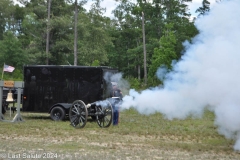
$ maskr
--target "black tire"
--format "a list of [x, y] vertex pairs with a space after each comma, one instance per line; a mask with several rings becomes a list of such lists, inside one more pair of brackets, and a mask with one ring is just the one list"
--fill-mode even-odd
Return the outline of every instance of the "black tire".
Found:
[[106, 106], [97, 106], [96, 111], [98, 113], [96, 117], [97, 121], [97, 124], [100, 125], [98, 126], [102, 128], [106, 128], [108, 127], [112, 124], [113, 118], [113, 108], [110, 102], [108, 101], [107, 100], [108, 105]]
[[62, 107], [58, 106], [54, 107], [51, 111], [50, 116], [52, 120], [57, 121], [61, 121], [65, 119], [65, 115], [66, 115], [65, 111]]
[[86, 106], [84, 102], [80, 100], [76, 100], [76, 102], [75, 100], [70, 108], [69, 113], [69, 118], [72, 126], [76, 128], [84, 128], [84, 125], [85, 127], [87, 121], [88, 113]]

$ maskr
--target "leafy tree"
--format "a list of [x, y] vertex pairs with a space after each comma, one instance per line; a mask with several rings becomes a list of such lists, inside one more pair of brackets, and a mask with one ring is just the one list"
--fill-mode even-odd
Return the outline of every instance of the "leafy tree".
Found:
[[123, 72], [124, 72], [126, 76], [131, 76], [131, 75], [135, 77], [138, 76], [138, 71], [139, 67], [143, 62], [142, 41], [141, 16], [136, 17], [132, 13], [135, 6], [135, 4], [130, 1], [124, 0], [126, 1], [121, 1], [121, 2], [113, 12], [115, 16], [115, 20], [114, 18], [116, 28], [111, 31], [111, 35], [115, 38], [113, 38], [113, 42], [115, 47], [112, 51], [113, 52], [109, 53], [110, 65], [116, 66]]
[[12, 1], [10, 0], [1, 0], [0, 3], [0, 40], [4, 39], [3, 38], [3, 35], [5, 31], [13, 31], [11, 32], [16, 33], [16, 31], [20, 31], [19, 30], [20, 17], [22, 16], [21, 10], [19, 6], [14, 6]]
[[73, 43], [73, 29], [72, 31], [73, 25], [73, 11], [70, 4], [67, 4], [64, 0], [52, 1], [51, 6], [51, 17], [50, 26], [49, 53], [47, 56], [45, 51], [46, 45], [46, 39], [47, 17], [47, 5], [46, 1], [42, 0], [31, 0], [30, 2], [26, 1], [25, 4], [26, 15], [25, 15], [22, 26], [23, 26], [23, 32], [20, 38], [24, 42], [24, 46], [28, 53], [32, 58], [31, 64], [46, 64], [46, 57], [49, 56], [49, 64], [53, 64], [57, 65], [62, 64], [67, 64], [66, 57], [72, 53], [73, 47], [72, 49]]
[[105, 9], [100, 6], [100, 0], [95, 0], [90, 9], [89, 13], [85, 14], [84, 13], [79, 15], [80, 20], [79, 25], [79, 31], [78, 29], [79, 35], [78, 45], [79, 55], [78, 60], [79, 64], [84, 65], [91, 65], [94, 61], [98, 60], [101, 65], [106, 63], [108, 62], [107, 51], [107, 46], [112, 45], [111, 38], [108, 34], [106, 29], [109, 24], [109, 18], [103, 16]]
[[24, 0], [21, 2], [25, 4], [24, 10], [25, 12], [24, 17], [22, 23], [22, 27], [21, 34], [18, 36], [23, 45], [25, 52], [29, 55], [30, 59], [29, 64], [45, 64], [46, 62], [46, 56], [45, 52], [46, 44], [45, 38], [46, 40], [46, 33], [45, 35], [46, 28], [47, 10], [47, 6], [44, 0], [34, 0], [28, 1]]
[[[78, 23], [77, 21], [78, 34], [77, 49], [79, 54], [78, 59], [79, 65], [91, 65], [97, 59], [102, 65], [108, 61], [106, 47], [111, 43], [111, 39], [106, 31], [106, 27], [109, 22], [108, 18], [103, 17], [103, 8], [100, 7], [100, 0], [96, 0], [87, 14], [86, 10], [81, 6], [87, 1], [85, 0], [78, 2]], [[49, 60], [49, 64], [74, 64], [74, 58], [73, 54], [74, 46], [74, 10], [75, 4], [70, 4], [63, 0], [59, 0], [57, 1], [52, 1], [51, 8], [50, 35], [50, 45], [49, 50], [50, 54]], [[46, 8], [47, 6], [46, 1], [40, 0], [31, 0], [30, 2], [26, 2], [26, 9], [28, 11], [23, 22], [24, 29], [25, 29], [22, 38], [27, 46], [24, 47], [28, 48], [28, 53], [33, 56], [32, 63], [39, 64], [44, 64], [46, 56], [45, 52], [46, 38], [46, 28], [47, 24], [46, 19]]]
[[[189, 40], [198, 33], [197, 29], [194, 25], [194, 22], [190, 21], [190, 14], [188, 11], [188, 6], [184, 3], [192, 1], [190, 0], [167, 0], [169, 1], [161, 0], [154, 0], [150, 1], [142, 0], [137, 0], [135, 4], [128, 0], [122, 0], [119, 6], [113, 11], [117, 21], [116, 38], [118, 40], [114, 40], [115, 50], [116, 54], [109, 54], [109, 57], [115, 58], [113, 63], [117, 66], [119, 66], [124, 73], [130, 76], [136, 77], [138, 72], [137, 66], [141, 66], [141, 74], [143, 70], [143, 50], [141, 24], [141, 20], [142, 12], [144, 12], [145, 18], [146, 48], [147, 46], [147, 60], [148, 66], [153, 63], [151, 62], [154, 58], [151, 58], [155, 52], [155, 48], [158, 48], [159, 43], [159, 39], [163, 36], [164, 28], [166, 24], [172, 24], [172, 31], [174, 31], [176, 41], [174, 47], [172, 46], [177, 56], [175, 59], [179, 59], [182, 54], [184, 49], [182, 44], [185, 40]], [[120, 63], [120, 65], [116, 65], [116, 63]], [[143, 77], [143, 74], [140, 76]]]
[[171, 69], [171, 67], [172, 61], [177, 59], [177, 54], [175, 49], [176, 43], [177, 41], [176, 36], [173, 30], [173, 24], [169, 23], [171, 24], [166, 24], [166, 28], [164, 31], [164, 35], [160, 38], [159, 47], [160, 48], [155, 48], [154, 53], [152, 57], [152, 63], [150, 66], [149, 73], [150, 77], [153, 77], [160, 66], [165, 66], [169, 69]]
[[[132, 0], [116, 0], [120, 3], [113, 12], [115, 16], [113, 20], [104, 16], [105, 9], [100, 5], [103, 0], [95, 0], [89, 11], [82, 7], [89, 0], [78, 0], [76, 5], [76, 0], [52, 0], [50, 17], [52, 18], [49, 25], [50, 30], [49, 43], [49, 64], [59, 65], [66, 64], [75, 64], [76, 56], [74, 61], [74, 51], [77, 51], [78, 65], [108, 65], [118, 69], [123, 72], [125, 76], [134, 79], [138, 76], [138, 81], [141, 82], [140, 78], [143, 78], [143, 46], [142, 23], [142, 12], [144, 12], [145, 18], [145, 29], [147, 57], [147, 67], [151, 73], [150, 78], [155, 75], [156, 68], [163, 64], [171, 68], [171, 61], [180, 59], [184, 50], [182, 43], [186, 40], [191, 40], [198, 32], [193, 21], [190, 20], [190, 15], [186, 2], [191, 2], [191, 0], [137, 0], [133, 2]], [[6, 43], [6, 39], [3, 35], [10, 34], [5, 32], [10, 31], [15, 38], [13, 42], [17, 41], [17, 48], [23, 50], [18, 53], [24, 52], [30, 60], [24, 63], [33, 64], [46, 64], [46, 56], [47, 14], [47, 0], [17, 0], [25, 5], [22, 7], [14, 6], [11, 0], [1, 0], [0, 5], [0, 38], [1, 44]], [[75, 9], [77, 9], [77, 44], [74, 45], [74, 22]], [[203, 0], [203, 7], [198, 9], [200, 13], [207, 11], [209, 6], [207, 0]], [[1, 53], [0, 60], [4, 61], [8, 56], [3, 56], [7, 49], [5, 48]]]
[[204, 15], [210, 11], [210, 2], [207, 0], [203, 0], [202, 2], [202, 6], [197, 9], [196, 12], [196, 13], [200, 13], [198, 15], [198, 17]]
[[12, 32], [8, 31], [9, 32], [4, 33], [3, 39], [4, 40], [0, 41], [0, 49], [1, 47], [0, 54], [0, 61], [2, 64], [5, 63], [9, 65], [11, 65], [15, 67], [16, 69], [20, 69], [21, 70], [23, 66], [23, 64], [27, 63], [28, 57], [27, 55], [22, 48], [22, 44], [21, 43], [18, 39]]

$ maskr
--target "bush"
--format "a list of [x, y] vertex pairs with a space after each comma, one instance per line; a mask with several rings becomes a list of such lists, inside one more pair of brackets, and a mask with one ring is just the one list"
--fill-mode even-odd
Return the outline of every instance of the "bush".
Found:
[[143, 79], [139, 80], [136, 78], [131, 77], [126, 79], [129, 83], [130, 84], [130, 88], [140, 91], [141, 90], [147, 89], [148, 88], [157, 86], [162, 85], [162, 82], [155, 77], [149, 77], [148, 80], [147, 85], [145, 85]]
[[153, 87], [158, 86], [162, 84], [162, 81], [161, 81], [154, 76], [155, 77], [148, 77], [148, 80], [147, 87]]
[[131, 77], [126, 80], [130, 83], [131, 88], [133, 88], [137, 90], [141, 89], [141, 80], [139, 80], [136, 78]]

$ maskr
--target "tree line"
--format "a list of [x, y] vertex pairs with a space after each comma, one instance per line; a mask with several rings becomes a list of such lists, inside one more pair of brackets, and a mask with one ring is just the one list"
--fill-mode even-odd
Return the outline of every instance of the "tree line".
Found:
[[[13, 0], [1, 0], [0, 5], [0, 64], [7, 64], [15, 67], [16, 69], [12, 75], [14, 79], [22, 79], [21, 71], [24, 65], [42, 65], [46, 64], [53, 65], [72, 65], [95, 66], [109, 66], [115, 68], [124, 73], [125, 77], [132, 80], [137, 84], [141, 83], [144, 77], [144, 59], [143, 48], [146, 47], [146, 63], [148, 84], [152, 85], [159, 82], [156, 78], [156, 72], [159, 66], [163, 66], [170, 70], [172, 61], [178, 61], [184, 52], [183, 42], [187, 40], [191, 43], [191, 38], [198, 34], [198, 30], [194, 25], [195, 18], [190, 18], [192, 17], [187, 4], [193, 0], [137, 0], [133, 2], [130, 0], [115, 0], [119, 3], [113, 11], [113, 17], [104, 17], [105, 9], [100, 5], [103, 0], [94, 0], [89, 10], [85, 10], [84, 6], [88, 0], [17, 0], [22, 6], [14, 5]], [[210, 3], [206, 0], [202, 0], [202, 6], [197, 9], [196, 14], [199, 16], [206, 14], [210, 9]], [[143, 12], [144, 13], [144, 36], [143, 31]], [[142, 42], [145, 35], [145, 43]]]

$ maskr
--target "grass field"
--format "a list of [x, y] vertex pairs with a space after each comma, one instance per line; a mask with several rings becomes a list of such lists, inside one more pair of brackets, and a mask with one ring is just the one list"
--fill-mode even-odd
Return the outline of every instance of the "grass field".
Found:
[[[120, 112], [120, 122], [118, 126], [111, 126], [108, 128], [100, 128], [95, 121], [89, 121], [83, 129], [76, 129], [71, 126], [68, 120], [59, 122], [52, 121], [48, 114], [38, 113], [31, 113], [21, 112], [24, 122], [14, 123], [4, 122], [0, 122], [1, 129], [0, 130], [0, 159], [79, 159], [96, 159], [129, 160], [144, 159], [148, 160], [152, 159], [185, 160], [209, 159], [236, 160], [240, 159], [240, 153], [233, 150], [234, 141], [225, 138], [217, 133], [217, 128], [213, 125], [214, 117], [213, 113], [206, 111], [204, 115], [201, 119], [196, 119], [190, 118], [183, 120], [173, 120], [171, 121], [164, 119], [162, 115], [158, 113], [148, 116], [140, 114], [133, 109]], [[9, 110], [5, 117], [5, 119], [9, 118]]]

